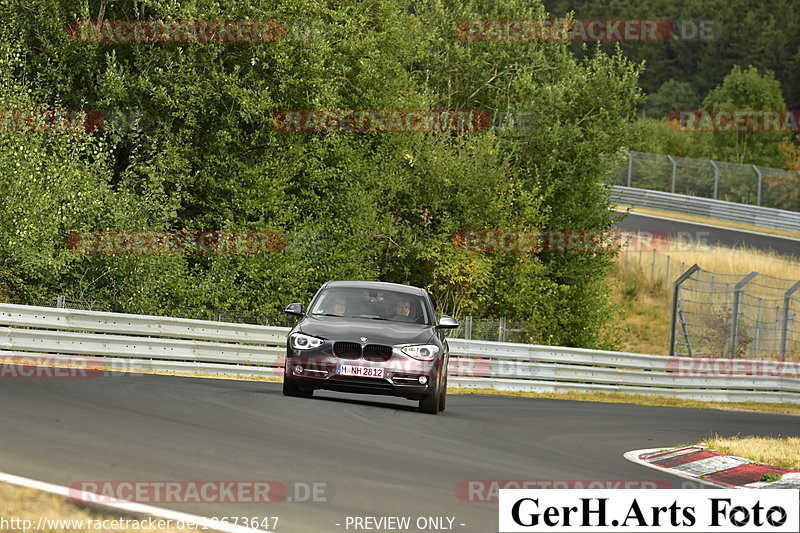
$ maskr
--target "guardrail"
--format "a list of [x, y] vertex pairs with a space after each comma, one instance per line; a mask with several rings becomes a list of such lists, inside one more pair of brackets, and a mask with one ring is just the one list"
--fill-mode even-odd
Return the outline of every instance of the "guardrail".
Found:
[[711, 199], [707, 198], [636, 188], [620, 186], [611, 186], [611, 200], [617, 204], [664, 210], [731, 221], [792, 231], [800, 231], [800, 212], [796, 212]]
[[[176, 372], [205, 375], [268, 378], [279, 378], [283, 372], [286, 335], [290, 328], [227, 323], [164, 317], [0, 304], [0, 363], [90, 368], [113, 372]], [[497, 390], [543, 392], [621, 392], [703, 400], [779, 402], [800, 403], [800, 363], [764, 361], [686, 358], [460, 339], [450, 339], [449, 386], [457, 388], [485, 388]], [[9, 374], [3, 365], [0, 378]]]
[[568, 392], [615, 392], [652, 395], [709, 401], [800, 403], [800, 363], [770, 361], [675, 357], [546, 346], [452, 339], [450, 343], [451, 360], [449, 383], [462, 387], [489, 388], [500, 390], [557, 393]]
[[282, 374], [287, 328], [164, 317], [6, 304], [0, 304], [0, 359], [10, 362], [40, 359], [48, 361], [54, 356], [82, 356], [80, 364], [101, 365], [112, 371], [188, 371], [212, 375], [262, 377], [276, 377]]

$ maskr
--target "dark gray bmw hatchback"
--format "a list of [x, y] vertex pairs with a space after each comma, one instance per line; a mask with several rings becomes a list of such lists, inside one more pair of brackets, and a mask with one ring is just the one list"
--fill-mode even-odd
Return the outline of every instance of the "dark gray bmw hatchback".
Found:
[[306, 311], [299, 302], [286, 307], [286, 313], [301, 317], [288, 336], [283, 395], [310, 397], [316, 388], [343, 392], [392, 395], [418, 401], [420, 411], [433, 414], [446, 408], [447, 365], [449, 352], [444, 330], [459, 327], [452, 317], [444, 316], [437, 322], [429, 295], [421, 288], [391, 283], [356, 281], [326, 282], [317, 292]]

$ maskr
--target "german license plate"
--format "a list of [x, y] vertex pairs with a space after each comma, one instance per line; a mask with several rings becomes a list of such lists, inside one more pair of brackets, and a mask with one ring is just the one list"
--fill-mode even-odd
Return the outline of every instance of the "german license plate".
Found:
[[337, 374], [343, 375], [363, 377], [382, 378], [384, 377], [384, 368], [349, 365], [337, 365]]

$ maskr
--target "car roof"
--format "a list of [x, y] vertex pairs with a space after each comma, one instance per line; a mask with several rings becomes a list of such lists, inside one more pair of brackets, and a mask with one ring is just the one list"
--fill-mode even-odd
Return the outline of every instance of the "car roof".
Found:
[[410, 294], [421, 295], [426, 294], [424, 290], [418, 287], [394, 283], [370, 281], [330, 281], [325, 284], [323, 288], [332, 288], [336, 287], [345, 288], [362, 288], [380, 290], [390, 290]]

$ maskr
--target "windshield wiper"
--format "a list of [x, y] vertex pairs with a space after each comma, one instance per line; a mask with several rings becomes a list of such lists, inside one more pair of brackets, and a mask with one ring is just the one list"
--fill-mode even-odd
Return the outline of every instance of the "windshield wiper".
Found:
[[342, 315], [334, 314], [330, 313], [312, 313], [312, 316], [320, 316], [339, 317], [343, 317], [352, 318]]

